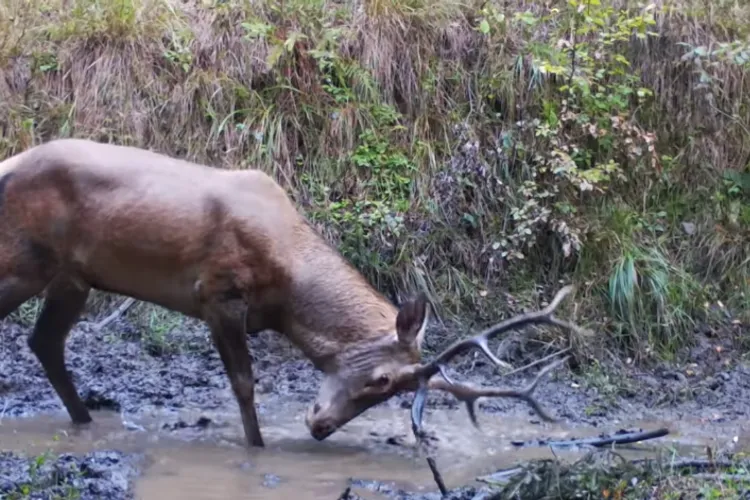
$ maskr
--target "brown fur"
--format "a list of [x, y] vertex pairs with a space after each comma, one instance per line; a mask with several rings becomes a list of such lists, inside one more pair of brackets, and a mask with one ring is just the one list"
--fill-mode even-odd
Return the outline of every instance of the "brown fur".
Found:
[[[244, 334], [270, 328], [288, 336], [328, 377], [307, 419], [314, 437], [322, 439], [362, 411], [392, 395], [400, 386], [394, 375], [402, 366], [417, 361], [426, 318], [426, 303], [422, 297], [399, 312], [311, 228], [276, 181], [258, 170], [228, 171], [190, 163], [140, 149], [72, 139], [44, 143], [0, 163], [0, 318], [40, 291], [46, 291], [45, 305], [29, 342], [75, 423], [85, 423], [91, 420], [64, 367], [63, 347], [68, 331], [80, 313], [91, 288], [118, 293], [160, 305], [207, 322], [239, 403], [248, 443], [263, 446], [254, 405], [254, 382]], [[392, 375], [384, 386], [383, 375]]]

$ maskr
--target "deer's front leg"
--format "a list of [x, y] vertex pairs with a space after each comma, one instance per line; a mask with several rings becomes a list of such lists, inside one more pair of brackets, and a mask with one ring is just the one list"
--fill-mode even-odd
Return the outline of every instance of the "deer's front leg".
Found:
[[235, 299], [224, 302], [209, 302], [204, 307], [204, 317], [210, 328], [213, 341], [219, 353], [226, 371], [239, 406], [247, 443], [251, 446], [264, 447], [254, 401], [254, 379], [250, 354], [246, 344], [245, 319], [247, 306], [243, 300]]

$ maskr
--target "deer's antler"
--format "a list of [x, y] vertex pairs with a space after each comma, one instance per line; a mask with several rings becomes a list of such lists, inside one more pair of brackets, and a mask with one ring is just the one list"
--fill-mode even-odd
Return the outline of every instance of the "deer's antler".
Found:
[[[475, 410], [475, 403], [479, 397], [508, 397], [522, 399], [530, 405], [542, 419], [553, 422], [558, 420], [549, 415], [534, 397], [533, 393], [542, 377], [555, 368], [568, 360], [569, 356], [554, 361], [545, 366], [528, 386], [520, 390], [504, 388], [482, 388], [467, 384], [454, 382], [447, 374], [445, 368], [446, 363], [456, 356], [472, 349], [476, 349], [483, 353], [494, 365], [509, 367], [507, 363], [500, 360], [489, 350], [488, 341], [504, 332], [530, 324], [546, 324], [553, 325], [579, 333], [583, 332], [578, 326], [555, 317], [554, 312], [564, 298], [572, 292], [574, 287], [569, 285], [559, 290], [549, 305], [542, 310], [512, 317], [489, 328], [473, 337], [453, 343], [433, 360], [417, 367], [413, 373], [419, 385], [411, 408], [412, 428], [416, 436], [422, 434], [422, 416], [427, 394], [430, 389], [437, 389], [449, 392], [465, 403], [473, 424], [478, 427]], [[567, 351], [567, 349], [555, 354], [560, 354]], [[439, 374], [439, 378], [432, 377]], [[533, 363], [526, 368], [538, 363]]]

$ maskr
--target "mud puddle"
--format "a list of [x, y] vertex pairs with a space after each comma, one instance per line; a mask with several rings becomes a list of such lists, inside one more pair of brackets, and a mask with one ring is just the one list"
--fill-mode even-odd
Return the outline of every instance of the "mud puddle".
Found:
[[200, 499], [227, 498], [259, 499], [290, 498], [335, 498], [345, 489], [349, 478], [358, 475], [372, 480], [389, 481], [404, 489], [420, 490], [421, 471], [418, 463], [401, 454], [372, 453], [369, 447], [344, 441], [326, 446], [312, 441], [290, 421], [276, 422], [265, 427], [266, 450], [246, 449], [242, 446], [241, 427], [231, 426], [201, 429], [185, 428], [176, 431], [166, 430], [162, 421], [152, 418], [123, 419], [121, 415], [114, 412], [93, 412], [95, 423], [84, 429], [76, 429], [68, 423], [65, 415], [6, 420], [0, 428], [0, 447], [6, 451], [33, 456], [49, 451], [55, 454], [85, 455], [94, 451], [117, 450], [123, 454], [141, 456], [141, 471], [132, 488], [135, 498], [147, 500], [175, 498]]
[[[81, 428], [73, 427], [64, 413], [26, 418], [3, 419], [0, 423], [0, 450], [30, 456], [46, 453], [82, 455], [113, 450], [125, 455], [139, 457], [139, 473], [130, 488], [131, 497], [142, 500], [237, 498], [242, 499], [325, 498], [336, 499], [347, 486], [363, 498], [431, 498], [436, 489], [425, 461], [416, 452], [405, 410], [384, 407], [372, 409], [323, 442], [312, 441], [302, 421], [304, 404], [287, 402], [268, 409], [275, 417], [264, 419], [263, 428], [266, 449], [245, 449], [239, 418], [230, 412], [179, 412], [178, 421], [195, 424], [174, 427], [175, 412], [151, 411], [135, 417], [109, 411], [93, 411], [94, 424]], [[547, 425], [529, 424], [527, 417], [485, 418], [480, 431], [473, 429], [465, 415], [457, 411], [429, 413], [425, 422], [438, 438], [435, 457], [449, 489], [478, 484], [476, 478], [529, 460], [541, 458], [577, 459], [586, 451], [535, 446], [519, 447], [511, 443], [520, 441], [532, 442], [542, 439], [563, 440], [597, 435], [601, 430], [593, 428], [572, 428], [563, 424]], [[624, 447], [621, 454], [630, 458], [651, 457], [657, 448], [670, 445], [684, 454], [698, 452], [717, 436], [730, 434], [737, 429], [706, 428], [683, 421], [677, 426], [655, 420], [632, 422], [628, 427], [651, 429], [666, 425], [674, 429], [674, 434], [654, 442]], [[750, 433], [745, 430], [738, 445], [750, 448]]]
[[[277, 341], [277, 336], [262, 334], [248, 340], [256, 365], [258, 412], [267, 449], [250, 451], [244, 447], [239, 413], [220, 360], [204, 330], [181, 330], [174, 340], [186, 348], [156, 356], [149, 353], [134, 327], [122, 322], [115, 327], [118, 333], [94, 331], [82, 324], [73, 330], [66, 346], [66, 362], [80, 394], [91, 411], [95, 424], [75, 430], [26, 342], [28, 329], [6, 321], [0, 328], [0, 498], [10, 490], [10, 498], [30, 481], [30, 464], [38, 454], [50, 451], [58, 456], [45, 473], [40, 496], [17, 498], [48, 498], [63, 478], [81, 491], [81, 500], [89, 499], [242, 498], [337, 498], [349, 484], [359, 497], [422, 500], [440, 498], [426, 463], [416, 452], [409, 419], [410, 395], [400, 396], [357, 417], [323, 443], [311, 439], [302, 418], [318, 387], [320, 375], [294, 350]], [[617, 449], [632, 457], [653, 456], [658, 447], [673, 446], [683, 455], [703, 454], [706, 446], [750, 448], [749, 414], [750, 368], [740, 364], [731, 369], [716, 361], [717, 373], [707, 373], [700, 382], [679, 380], [656, 373], [628, 379], [632, 388], [625, 397], [608, 398], [565, 371], [540, 383], [536, 396], [562, 423], [541, 425], [526, 405], [510, 400], [484, 400], [479, 406], [480, 433], [472, 427], [464, 409], [449, 395], [431, 394], [424, 420], [425, 428], [437, 437], [435, 457], [448, 488], [470, 487], [478, 477], [536, 458], [576, 459], [585, 451], [532, 445], [537, 441], [591, 437], [627, 429], [670, 428], [670, 436]], [[522, 386], [532, 375], [503, 379], [490, 368], [468, 360], [455, 366], [459, 379], [484, 384]], [[665, 395], [679, 395], [688, 386], [696, 396], [683, 402], [661, 403]], [[532, 442], [530, 447], [513, 446], [516, 441]], [[473, 493], [450, 498], [474, 498]], [[713, 356], [712, 343], [704, 350]]]

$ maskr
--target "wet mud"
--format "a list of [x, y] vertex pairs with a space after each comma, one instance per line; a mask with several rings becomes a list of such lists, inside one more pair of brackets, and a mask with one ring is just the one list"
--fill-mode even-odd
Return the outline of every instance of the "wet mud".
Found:
[[[159, 353], [146, 346], [133, 325], [123, 318], [101, 332], [82, 322], [72, 332], [66, 346], [66, 362], [81, 396], [91, 410], [95, 423], [75, 428], [26, 343], [29, 329], [6, 320], [0, 328], [0, 498], [63, 498], [66, 487], [80, 491], [81, 498], [302, 498], [394, 498], [416, 500], [440, 497], [427, 466], [414, 445], [409, 418], [410, 395], [399, 396], [361, 415], [324, 442], [313, 441], [302, 421], [307, 404], [312, 401], [321, 377], [295, 348], [271, 331], [247, 339], [254, 358], [258, 411], [267, 449], [247, 450], [244, 445], [239, 414], [219, 357], [203, 327], [183, 329], [165, 341], [178, 347]], [[750, 448], [750, 368], [727, 353], [736, 352], [729, 339], [736, 338], [738, 332], [710, 333], [688, 354], [686, 363], [643, 371], [628, 369], [615, 377], [561, 369], [541, 382], [535, 394], [549, 411], [562, 420], [559, 424], [544, 424], [525, 404], [511, 400], [483, 400], [478, 407], [479, 430], [473, 429], [464, 408], [449, 395], [431, 394], [426, 408], [424, 426], [435, 435], [436, 460], [454, 499], [480, 499], [490, 493], [476, 478], [527, 459], [553, 457], [548, 442], [610, 434], [626, 429], [668, 427], [671, 435], [636, 447], [636, 454], [652, 452], [655, 446], [669, 444], [688, 450], [730, 444]], [[468, 356], [450, 369], [454, 378], [485, 384], [519, 386], [529, 382], [534, 373], [503, 379], [479, 357]], [[579, 449], [554, 452], [575, 457]]]
[[87, 453], [81, 456], [65, 453], [51, 459], [41, 456], [30, 459], [5, 451], [0, 451], [0, 498], [14, 499], [27, 498], [36, 499], [77, 497], [82, 500], [93, 500], [103, 498], [133, 498], [133, 480], [137, 474], [139, 456], [129, 456], [115, 450], [107, 450]]

